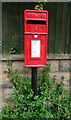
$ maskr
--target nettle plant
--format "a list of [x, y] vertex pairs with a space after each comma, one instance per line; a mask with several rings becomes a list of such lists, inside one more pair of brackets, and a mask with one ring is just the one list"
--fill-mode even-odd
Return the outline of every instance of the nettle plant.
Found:
[[[50, 76], [49, 77], [50, 65], [46, 65], [48, 66], [46, 68], [42, 68], [42, 70], [39, 74], [38, 72], [37, 88], [38, 86], [37, 92], [38, 90], [38, 94], [35, 97], [33, 91], [31, 87], [31, 80], [30, 78], [25, 76], [21, 76], [18, 70], [12, 70], [12, 65], [11, 61], [8, 61], [7, 64], [9, 68], [5, 71], [8, 75], [9, 78], [15, 89], [14, 90], [11, 97], [4, 101], [7, 102], [7, 106], [5, 106], [2, 110], [2, 118], [5, 119], [22, 119], [23, 117], [23, 120], [44, 120], [48, 119], [64, 120], [70, 117], [70, 98], [66, 90], [64, 89], [63, 88], [63, 82], [59, 83], [56, 81], [52, 80]], [[23, 74], [27, 73], [26, 67], [25, 69], [24, 67]], [[63, 77], [60, 79], [63, 80]]]

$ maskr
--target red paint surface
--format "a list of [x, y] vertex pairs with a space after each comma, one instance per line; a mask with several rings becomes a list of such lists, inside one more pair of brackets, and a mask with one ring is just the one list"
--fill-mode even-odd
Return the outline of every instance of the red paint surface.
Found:
[[[48, 11], [44, 11], [30, 10], [25, 10], [24, 13], [24, 50], [25, 66], [28, 67], [45, 67], [46, 65], [46, 61], [48, 46]], [[31, 41], [34, 40], [40, 40], [40, 57], [31, 57]], [[38, 35], [37, 39], [36, 37], [35, 39], [34, 35]]]

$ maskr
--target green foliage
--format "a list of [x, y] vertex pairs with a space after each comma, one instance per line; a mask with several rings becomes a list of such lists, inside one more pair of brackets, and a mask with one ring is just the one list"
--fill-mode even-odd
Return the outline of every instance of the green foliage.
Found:
[[35, 6], [35, 10], [43, 10], [43, 4], [42, 3]]
[[8, 60], [6, 63], [8, 69], [3, 71], [5, 72], [3, 73], [8, 73], [10, 75], [12, 67], [13, 61]]
[[[57, 120], [57, 119], [64, 120], [66, 119], [64, 118], [69, 118], [70, 114], [70, 99], [68, 93], [63, 88], [63, 82], [59, 83], [51, 79], [48, 73], [50, 70], [50, 66], [49, 64], [46, 68], [42, 68], [42, 73], [39, 73], [38, 78], [38, 82], [37, 80], [38, 86], [38, 95], [34, 96], [33, 92], [31, 88], [31, 79], [29, 77], [21, 76], [20, 75], [17, 70], [15, 71], [14, 72], [11, 68], [10, 71], [11, 72], [7, 72], [10, 79], [15, 88], [15, 89], [12, 94], [12, 95], [13, 96], [5, 101], [9, 104], [2, 110], [2, 115], [3, 119], [11, 119], [16, 118], [14, 119], [19, 119], [23, 118], [23, 120], [46, 120], [47, 118]], [[25, 74], [26, 69], [23, 70], [25, 70], [24, 72]], [[63, 80], [64, 78], [62, 77], [61, 79]], [[6, 65], [10, 65], [12, 64], [8, 64]]]
[[0, 39], [0, 54], [2, 51], [2, 41]]
[[16, 34], [14, 34], [11, 39], [11, 44], [10, 53], [13, 54], [18, 54], [18, 46], [17, 42], [19, 38], [20, 37]]
[[38, 5], [35, 6], [35, 10], [41, 10], [39, 11], [43, 10], [43, 8], [45, 4], [47, 1], [48, 0], [43, 0], [43, 2], [40, 0], [38, 0]]
[[13, 61], [8, 61], [6, 62], [7, 66], [10, 66], [8, 67], [12, 66]]

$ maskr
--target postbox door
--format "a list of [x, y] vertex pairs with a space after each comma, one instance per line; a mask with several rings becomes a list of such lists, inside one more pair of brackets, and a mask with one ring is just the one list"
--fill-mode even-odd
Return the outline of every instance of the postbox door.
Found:
[[46, 35], [39, 34], [41, 35], [34, 34], [36, 35], [31, 34], [30, 35], [26, 35], [25, 46], [25, 51], [26, 49], [25, 54], [25, 65], [28, 67], [37, 67], [35, 66], [39, 67], [44, 66], [46, 65], [46, 61], [47, 49], [47, 35], [45, 34]]

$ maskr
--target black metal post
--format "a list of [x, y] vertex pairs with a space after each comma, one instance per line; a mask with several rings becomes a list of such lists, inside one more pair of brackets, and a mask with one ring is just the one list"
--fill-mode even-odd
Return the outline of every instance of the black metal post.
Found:
[[34, 96], [37, 95], [37, 67], [32, 67], [32, 87], [34, 94]]

